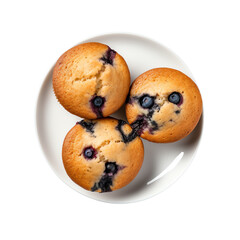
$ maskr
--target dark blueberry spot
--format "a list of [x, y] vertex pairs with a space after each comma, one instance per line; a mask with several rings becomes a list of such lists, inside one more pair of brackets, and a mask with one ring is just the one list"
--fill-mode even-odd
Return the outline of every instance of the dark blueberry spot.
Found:
[[181, 105], [183, 100], [183, 99], [181, 94], [177, 92], [175, 92], [171, 93], [168, 97], [168, 101], [172, 103], [177, 105]]
[[98, 185], [96, 182], [93, 187], [92, 186], [91, 191], [96, 191], [98, 188], [97, 184]]
[[112, 176], [104, 175], [101, 179], [99, 183], [98, 182], [98, 186], [101, 190], [101, 192], [109, 192], [111, 191], [111, 187], [109, 186], [112, 186], [112, 180], [113, 180]]
[[92, 158], [94, 153], [94, 151], [90, 148], [89, 148], [85, 150], [84, 153], [85, 157], [90, 158]]
[[178, 114], [180, 113], [180, 110], [176, 110], [175, 113]]
[[96, 107], [101, 107], [103, 103], [103, 98], [98, 96], [94, 98], [93, 103]]
[[108, 48], [108, 49], [102, 58], [99, 59], [105, 63], [103, 64], [108, 64], [113, 65], [113, 61], [115, 57], [116, 53], [116, 51], [115, 51], [109, 47]]
[[76, 123], [79, 124], [84, 128], [86, 129], [86, 131], [93, 133], [94, 133], [94, 128], [93, 130], [95, 123], [91, 122], [92, 121], [87, 122], [83, 120], [82, 120], [79, 122]]
[[99, 189], [100, 187], [101, 191], [102, 192], [109, 192], [111, 191], [111, 187], [113, 183], [113, 178], [116, 173], [117, 173], [119, 169], [120, 171], [120, 167], [114, 162], [106, 162], [105, 165], [105, 169], [103, 175], [98, 183], [95, 183], [93, 187], [92, 186], [91, 191], [95, 191]]
[[109, 173], [113, 174], [113, 175], [117, 173], [118, 169], [118, 167], [116, 163], [114, 162], [107, 162], [105, 165], [105, 173]]
[[170, 119], [169, 122], [173, 122], [173, 119]]
[[138, 116], [137, 120], [134, 121], [131, 125], [132, 129], [133, 127], [133, 132], [134, 132], [136, 136], [140, 136], [142, 134], [143, 130], [147, 128], [148, 126], [148, 122], [147, 118], [143, 115], [139, 116]]
[[147, 116], [143, 115], [138, 116], [137, 120], [134, 121], [131, 125], [132, 129], [133, 127], [133, 132], [137, 133], [135, 134], [139, 136], [140, 136], [144, 130], [148, 128], [150, 133], [152, 134], [159, 129], [159, 127], [156, 121], [152, 120], [151, 118], [154, 112], [154, 110], [148, 112]]
[[155, 111], [159, 111], [160, 110], [160, 106], [157, 104], [155, 102], [151, 109], [149, 109], [149, 111], [147, 115], [147, 117], [151, 122], [151, 119]]
[[95, 95], [95, 97], [94, 95], [90, 101], [92, 110], [96, 115], [99, 118], [103, 117], [102, 112], [103, 106], [104, 108], [105, 99], [104, 97], [98, 96]]
[[149, 132], [150, 134], [154, 134], [154, 132], [158, 130], [165, 125], [164, 124], [164, 123], [160, 125], [158, 125], [156, 121], [151, 121], [151, 127], [149, 128]]
[[149, 128], [149, 131], [152, 135], [154, 131], [158, 130], [158, 126], [157, 122], [153, 121], [152, 118], [153, 115], [155, 111], [159, 111], [160, 110], [160, 106], [156, 103], [155, 102], [156, 97], [155, 96], [151, 96], [147, 94], [145, 94], [140, 96], [135, 96], [129, 97], [128, 103], [132, 104], [133, 101], [137, 101], [143, 108], [148, 109], [148, 111], [147, 115], [139, 115], [135, 121], [131, 124], [131, 126], [133, 129], [132, 133], [130, 135], [132, 138], [141, 135], [144, 129]]
[[147, 115], [147, 117], [150, 121], [154, 113], [154, 109], [150, 109]]
[[128, 135], [123, 132], [122, 127], [122, 126], [126, 124], [126, 122], [122, 120], [118, 120], [118, 126], [117, 124], [116, 129], [120, 132], [122, 139], [124, 143], [128, 143], [135, 139], [138, 135], [137, 135], [135, 130], [134, 132], [134, 128], [131, 132], [131, 133], [128, 134]]
[[154, 97], [152, 97], [148, 95], [146, 95], [142, 96], [139, 100], [140, 104], [143, 108], [151, 108], [153, 106], [154, 102]]
[[136, 96], [131, 97], [135, 100], [137, 100], [142, 107], [148, 109], [148, 111], [147, 115], [142, 115], [138, 116], [137, 120], [132, 123], [131, 125], [137, 135], [141, 135], [141, 134], [146, 127], [147, 129], [150, 124], [151, 126], [149, 129], [150, 133], [152, 133], [154, 131], [158, 130], [158, 126], [156, 122], [152, 120], [152, 117], [155, 111], [159, 111], [160, 110], [160, 106], [156, 103], [155, 102], [156, 97], [155, 96], [151, 96], [147, 94], [145, 94], [140, 97]]
[[84, 157], [87, 159], [91, 159], [95, 158], [97, 153], [95, 149], [94, 148], [90, 146], [91, 147], [88, 147], [84, 148], [83, 153]]
[[158, 124], [157, 123], [157, 122], [152, 120], [151, 123], [151, 127], [150, 132], [153, 133], [153, 132], [158, 130], [159, 128]]
[[107, 175], [103, 175], [98, 183], [95, 183], [93, 187], [92, 186], [91, 191], [95, 191], [99, 189], [100, 187], [101, 191], [102, 192], [111, 192], [111, 190], [110, 186], [112, 186], [112, 177], [110, 177]]

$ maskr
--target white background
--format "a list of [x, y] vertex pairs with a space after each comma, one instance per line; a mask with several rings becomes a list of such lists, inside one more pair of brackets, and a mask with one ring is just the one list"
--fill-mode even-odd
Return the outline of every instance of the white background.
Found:
[[[238, 152], [240, 147], [239, 132], [240, 41], [240, 16], [238, 2], [233, 0], [223, 1], [206, 0], [196, 1], [179, 0], [151, 1], [103, 1], [27, 1], [0, 1], [0, 23], [1, 27], [0, 48], [1, 83], [0, 87], [1, 119], [0, 132], [1, 140], [0, 193], [0, 239], [7, 239], [167, 239], [219, 239], [240, 239], [240, 223], [240, 158]], [[157, 196], [142, 202], [121, 205], [98, 202], [81, 195], [62, 183], [48, 166], [38, 142], [35, 123], [35, 110], [37, 97], [42, 83], [51, 66], [64, 51], [86, 38], [105, 33], [115, 33], [122, 32], [140, 34], [158, 41], [171, 49], [183, 59], [191, 70], [202, 93], [204, 104], [204, 126], [201, 144], [196, 157], [187, 172], [171, 187]]]

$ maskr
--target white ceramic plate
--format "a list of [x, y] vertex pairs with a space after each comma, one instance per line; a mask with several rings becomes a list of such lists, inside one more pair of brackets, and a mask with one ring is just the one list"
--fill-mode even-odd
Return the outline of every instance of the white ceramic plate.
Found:
[[[98, 193], [86, 191], [76, 184], [69, 178], [64, 169], [61, 156], [61, 150], [64, 137], [80, 118], [69, 113], [58, 103], [52, 89], [52, 68], [46, 78], [43, 84], [39, 95], [37, 107], [37, 128], [40, 142], [47, 159], [53, 170], [61, 180], [74, 189], [84, 195], [97, 200], [114, 203], [128, 203], [143, 200], [153, 196], [163, 191], [178, 179], [183, 173], [189, 165], [193, 158], [200, 140], [202, 129], [202, 119], [192, 133], [184, 139], [175, 143], [165, 144], [159, 144], [153, 143], [143, 140], [145, 151], [144, 163], [138, 175], [130, 184], [123, 188], [114, 192], [106, 193]], [[109, 34], [88, 39], [83, 42], [89, 42], [94, 41], [103, 43], [108, 45], [124, 57], [130, 69], [132, 82], [138, 76], [147, 70], [158, 67], [169, 67], [177, 69], [183, 72], [193, 79], [191, 72], [182, 60], [178, 56], [162, 45], [146, 38], [138, 36], [126, 34]], [[111, 116], [126, 120], [123, 106], [119, 111]]]

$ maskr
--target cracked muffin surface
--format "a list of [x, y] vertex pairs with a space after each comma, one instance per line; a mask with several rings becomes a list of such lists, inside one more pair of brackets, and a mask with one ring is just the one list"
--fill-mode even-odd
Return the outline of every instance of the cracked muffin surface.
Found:
[[144, 156], [144, 150], [142, 141], [133, 131], [131, 127], [124, 121], [111, 118], [104, 118], [97, 120], [87, 120], [85, 119], [79, 122], [70, 130], [66, 136], [63, 144], [62, 153], [63, 164], [68, 175], [75, 183], [89, 191], [104, 192], [114, 191], [115, 190], [123, 187], [133, 180], [141, 168]]
[[150, 141], [162, 143], [169, 142], [174, 142], [179, 140], [190, 134], [197, 124], [202, 114], [202, 100], [200, 92], [197, 86], [188, 76], [177, 70], [169, 68], [157, 68], [148, 71], [139, 76], [133, 83], [131, 87], [126, 106], [126, 113], [128, 121], [138, 134], [143, 138]]
[[125, 101], [129, 90], [130, 82], [130, 75], [128, 67], [124, 59], [115, 51], [106, 45], [99, 43], [91, 42], [78, 45], [68, 50], [60, 57], [55, 65], [53, 72], [53, 87], [55, 95], [62, 106], [71, 113], [84, 118], [94, 119], [108, 116], [118, 110]]

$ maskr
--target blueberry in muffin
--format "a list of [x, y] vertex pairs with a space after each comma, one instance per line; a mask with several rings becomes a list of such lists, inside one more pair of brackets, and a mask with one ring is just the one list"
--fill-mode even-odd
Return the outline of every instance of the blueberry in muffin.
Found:
[[131, 127], [124, 121], [111, 118], [104, 118], [96, 120], [87, 120], [85, 119], [79, 122], [70, 130], [65, 138], [63, 145], [62, 152], [63, 163], [66, 171], [69, 176], [75, 183], [89, 191], [104, 192], [114, 191], [125, 186], [133, 180], [139, 171], [142, 165], [144, 154], [144, 148], [141, 140], [135, 133]]
[[130, 75], [128, 67], [122, 56], [108, 46], [100, 43], [89, 42], [78, 45], [65, 52], [58, 60], [53, 71], [53, 87], [55, 95], [62, 106], [71, 113], [83, 118], [94, 119], [108, 116], [118, 110], [122, 105], [124, 103], [128, 93], [130, 84]]
[[157, 68], [148, 71], [139, 76], [133, 83], [131, 87], [126, 106], [126, 112], [127, 118], [132, 127], [139, 136], [150, 141], [162, 143], [169, 142], [175, 142], [185, 137], [193, 131], [199, 120], [202, 113], [202, 100], [200, 92], [196, 84], [187, 76], [178, 70], [167, 68]]

